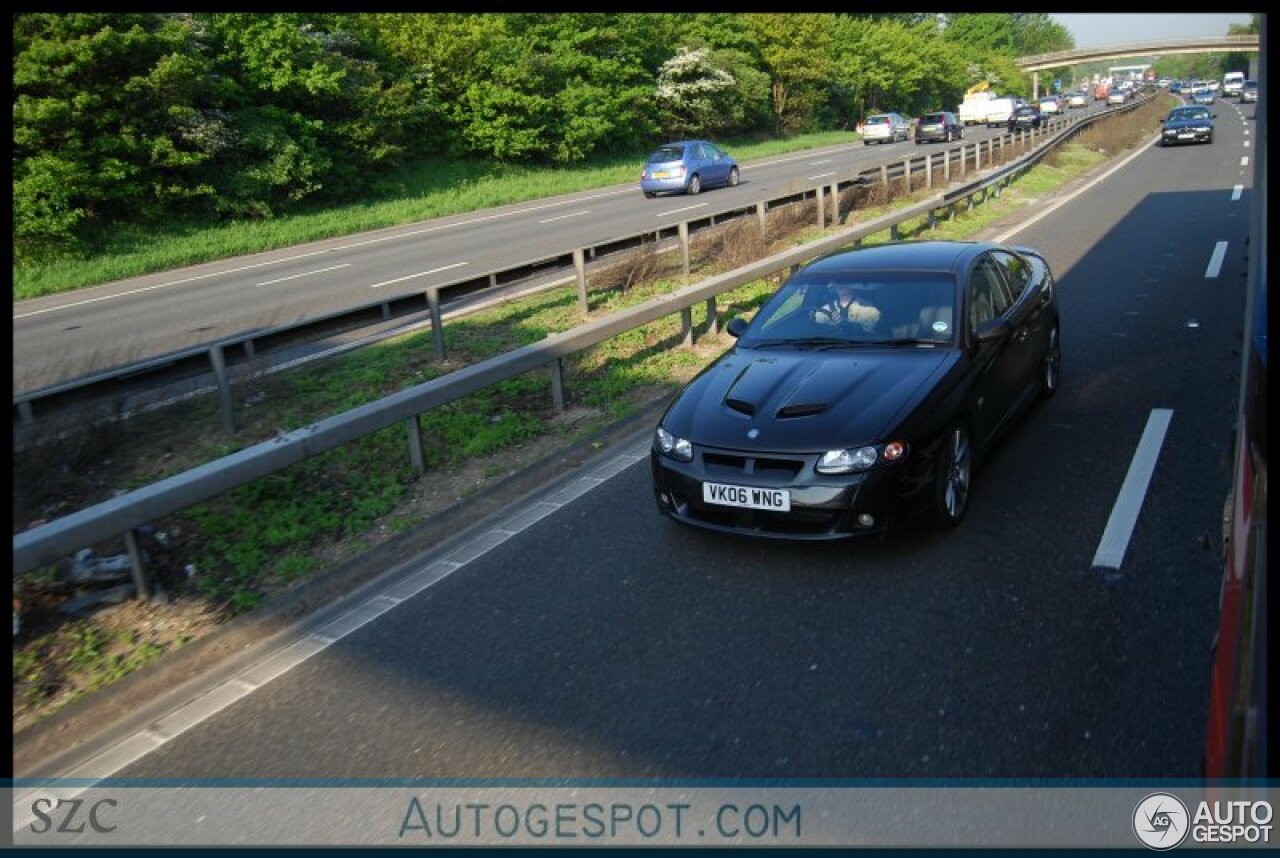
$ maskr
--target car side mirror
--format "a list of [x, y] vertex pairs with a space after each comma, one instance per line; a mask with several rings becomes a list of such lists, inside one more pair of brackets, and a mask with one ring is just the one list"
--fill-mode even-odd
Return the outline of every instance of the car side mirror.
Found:
[[735, 317], [727, 323], [726, 330], [733, 338], [738, 338], [744, 333], [748, 326], [748, 323], [740, 317]]
[[1010, 330], [1010, 325], [1008, 321], [1002, 317], [989, 320], [981, 325], [978, 330], [976, 336], [977, 341], [981, 343], [987, 343], [1004, 339]]

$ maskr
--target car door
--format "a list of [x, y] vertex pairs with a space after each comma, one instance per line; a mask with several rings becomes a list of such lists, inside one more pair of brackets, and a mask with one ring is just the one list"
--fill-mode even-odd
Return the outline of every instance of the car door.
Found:
[[1013, 406], [1036, 393], [1041, 360], [1048, 348], [1051, 322], [1047, 314], [1042, 290], [1038, 284], [1032, 285], [1032, 268], [1027, 260], [1011, 252], [995, 250], [990, 253], [1005, 281], [1012, 303], [1006, 314], [1012, 328], [1010, 348], [1011, 372], [1016, 375], [1018, 385]]
[[726, 184], [728, 180], [729, 170], [728, 158], [714, 144], [707, 143], [703, 146], [711, 164], [710, 170], [714, 175], [714, 184]]
[[966, 314], [967, 342], [975, 363], [976, 374], [971, 414], [973, 436], [976, 447], [985, 447], [1013, 407], [1020, 386], [1021, 366], [1013, 344], [1012, 330], [997, 339], [981, 342], [977, 336], [986, 326], [1003, 317], [1012, 304], [999, 268], [990, 253], [982, 253], [970, 267], [966, 280]]

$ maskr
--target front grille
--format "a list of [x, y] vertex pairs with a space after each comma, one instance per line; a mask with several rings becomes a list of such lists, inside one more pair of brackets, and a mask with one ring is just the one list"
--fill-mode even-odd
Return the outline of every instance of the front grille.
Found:
[[702, 452], [702, 460], [708, 476], [719, 476], [730, 477], [748, 474], [766, 475], [786, 479], [794, 478], [802, 471], [806, 463], [802, 458], [759, 457], [737, 454]]

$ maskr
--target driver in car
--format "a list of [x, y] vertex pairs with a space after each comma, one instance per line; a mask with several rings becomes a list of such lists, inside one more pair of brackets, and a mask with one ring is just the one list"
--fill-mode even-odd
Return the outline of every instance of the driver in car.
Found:
[[819, 324], [832, 327], [838, 327], [845, 324], [858, 324], [866, 331], [871, 331], [880, 317], [880, 311], [874, 306], [865, 302], [865, 298], [860, 298], [858, 293], [867, 289], [866, 285], [845, 282], [831, 283], [828, 288], [832, 293], [832, 299], [814, 311], [813, 320]]

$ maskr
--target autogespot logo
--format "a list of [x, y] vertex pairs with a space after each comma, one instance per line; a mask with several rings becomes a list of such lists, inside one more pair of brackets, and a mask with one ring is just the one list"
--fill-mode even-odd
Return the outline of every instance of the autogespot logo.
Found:
[[1189, 828], [1189, 815], [1183, 802], [1175, 796], [1165, 793], [1154, 793], [1140, 801], [1134, 811], [1133, 820], [1133, 828], [1137, 837], [1145, 846], [1157, 850], [1167, 850], [1179, 846], [1187, 836]]

